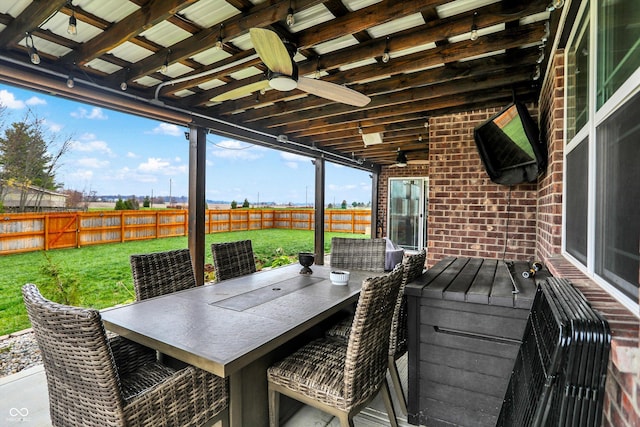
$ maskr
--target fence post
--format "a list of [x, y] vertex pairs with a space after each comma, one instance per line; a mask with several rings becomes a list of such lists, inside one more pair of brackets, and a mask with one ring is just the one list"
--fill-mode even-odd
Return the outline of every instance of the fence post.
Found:
[[125, 211], [123, 210], [122, 209], [120, 213], [121, 227], [121, 243], [125, 242]]
[[50, 227], [49, 220], [49, 215], [45, 213], [44, 222], [44, 250], [47, 251], [49, 250], [49, 225]]

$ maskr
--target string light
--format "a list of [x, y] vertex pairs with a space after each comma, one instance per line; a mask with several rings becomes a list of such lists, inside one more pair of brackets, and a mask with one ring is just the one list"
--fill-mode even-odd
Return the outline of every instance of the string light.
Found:
[[476, 22], [477, 12], [474, 12], [473, 17], [470, 35], [470, 40], [474, 41], [478, 39], [478, 28]]
[[31, 34], [27, 32], [26, 43], [30, 60], [34, 65], [36, 65], [40, 64], [41, 59], [36, 48], [35, 47], [33, 39]]
[[387, 37], [386, 40], [386, 46], [384, 52], [382, 56], [382, 61], [383, 63], [387, 63], [390, 61], [389, 46], [389, 37]]
[[67, 31], [68, 34], [73, 36], [77, 35], [77, 20], [75, 16], [75, 12], [76, 11], [72, 10], [72, 14], [69, 18], [68, 24]]
[[220, 24], [219, 35], [215, 45], [216, 50], [222, 50], [224, 46], [222, 35], [223, 24]]
[[162, 74], [166, 74], [168, 70], [169, 62], [169, 56], [171, 52], [171, 50], [169, 49], [165, 58], [165, 60], [163, 64], [160, 69], [160, 71]]
[[536, 61], [539, 64], [543, 62], [545, 57], [545, 55], [544, 48], [545, 50], [545, 46], [544, 44], [539, 47], [540, 53]]
[[75, 84], [74, 78], [72, 73], [69, 73], [68, 77], [66, 81], [66, 86], [71, 89], [72, 88], [76, 85]]
[[540, 65], [536, 65], [536, 67], [533, 76], [532, 74], [532, 79], [535, 81], [539, 80], [539, 79], [541, 76], [541, 72]]
[[290, 27], [292, 27], [295, 23], [294, 13], [291, 4], [291, 0], [289, 6], [287, 13], [286, 22], [286, 24]]

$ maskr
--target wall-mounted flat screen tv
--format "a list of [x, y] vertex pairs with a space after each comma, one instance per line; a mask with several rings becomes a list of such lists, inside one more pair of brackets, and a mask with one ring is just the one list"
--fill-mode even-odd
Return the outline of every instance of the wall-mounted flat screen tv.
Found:
[[474, 129], [474, 138], [483, 164], [491, 180], [497, 184], [512, 185], [528, 182], [533, 182], [545, 171], [547, 162], [547, 151], [546, 144], [540, 141], [538, 128], [525, 106], [519, 102], [514, 102], [508, 106], [497, 115], [481, 125]]

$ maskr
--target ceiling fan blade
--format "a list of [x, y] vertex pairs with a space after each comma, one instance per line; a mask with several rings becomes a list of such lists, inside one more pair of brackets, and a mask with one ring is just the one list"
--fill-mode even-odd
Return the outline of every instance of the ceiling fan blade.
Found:
[[358, 107], [362, 107], [368, 104], [371, 100], [369, 97], [361, 93], [341, 85], [321, 80], [304, 77], [299, 77], [297, 88], [308, 93], [334, 101]]
[[289, 76], [293, 75], [293, 65], [291, 56], [280, 38], [275, 32], [260, 28], [250, 28], [250, 34], [251, 40], [257, 53], [266, 66], [273, 72], [283, 74]]
[[269, 87], [269, 80], [263, 80], [237, 88], [221, 94], [211, 99], [211, 101], [218, 102], [224, 101], [237, 98]]

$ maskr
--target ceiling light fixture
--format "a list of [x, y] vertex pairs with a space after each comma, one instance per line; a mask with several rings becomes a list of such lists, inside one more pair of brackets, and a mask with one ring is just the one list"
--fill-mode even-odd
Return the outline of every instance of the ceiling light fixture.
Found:
[[314, 75], [315, 79], [320, 79], [321, 75], [320, 62], [320, 55], [318, 55], [317, 58], [316, 70]]
[[26, 44], [29, 56], [32, 63], [32, 64], [36, 65], [40, 64], [41, 59], [36, 48], [35, 47], [33, 39], [31, 34], [27, 32], [26, 40]]
[[478, 28], [476, 22], [476, 18], [478, 14], [477, 10], [473, 15], [471, 30], [470, 35], [470, 40], [474, 41], [478, 39]]
[[398, 150], [396, 158], [396, 166], [401, 167], [406, 167], [407, 165], [407, 158], [405, 153], [399, 149]]
[[77, 35], [77, 20], [75, 16], [75, 10], [72, 10], [72, 14], [69, 18], [68, 24], [67, 31], [68, 34], [73, 36]]
[[389, 38], [387, 35], [386, 40], [386, 46], [384, 52], [382, 56], [382, 61], [383, 63], [387, 63], [390, 61], [389, 46]]
[[553, 12], [554, 10], [562, 8], [564, 5], [564, 0], [554, 0], [548, 5], [546, 10], [549, 12]]
[[294, 12], [292, 8], [291, 1], [291, 0], [290, 1], [289, 8], [288, 8], [286, 20], [286, 24], [290, 27], [292, 27], [295, 23]]
[[75, 86], [74, 78], [72, 73], [70, 72], [66, 81], [66, 86], [71, 89]]
[[224, 24], [221, 23], [220, 26], [219, 31], [219, 35], [217, 40], [215, 44], [215, 49], [220, 51], [221, 50], [223, 49], [224, 45], [223, 39], [222, 36], [222, 32]]
[[125, 76], [123, 80], [120, 85], [120, 89], [125, 92], [128, 88], [127, 79], [129, 70], [128, 67], [125, 71]]

